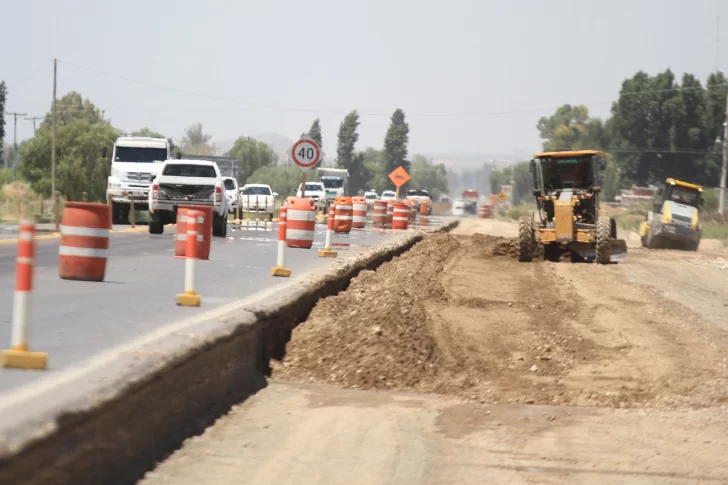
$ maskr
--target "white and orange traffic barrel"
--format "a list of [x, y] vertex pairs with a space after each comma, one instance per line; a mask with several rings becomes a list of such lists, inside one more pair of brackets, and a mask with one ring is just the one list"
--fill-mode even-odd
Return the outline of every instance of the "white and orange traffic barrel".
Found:
[[385, 227], [387, 220], [387, 202], [380, 200], [375, 200], [373, 210], [373, 223], [375, 227]]
[[393, 208], [392, 229], [397, 230], [406, 230], [408, 227], [408, 221], [410, 209], [408, 204], [404, 202], [395, 202]]
[[316, 220], [316, 211], [314, 201], [310, 199], [298, 197], [289, 197], [286, 202], [286, 214], [287, 218], [286, 241], [288, 247], [310, 249], [313, 245]]
[[334, 231], [337, 233], [348, 233], [351, 231], [353, 223], [353, 202], [351, 197], [345, 196], [337, 196], [334, 203], [336, 215], [334, 225]]
[[109, 212], [106, 204], [83, 202], [67, 202], [64, 206], [62, 222], [60, 229], [61, 237], [59, 249], [59, 275], [62, 279], [100, 282], [104, 280], [108, 254], [109, 242]]
[[352, 198], [353, 212], [353, 216], [352, 227], [354, 228], [361, 229], [366, 227], [368, 207], [366, 198], [362, 196], [356, 196]]

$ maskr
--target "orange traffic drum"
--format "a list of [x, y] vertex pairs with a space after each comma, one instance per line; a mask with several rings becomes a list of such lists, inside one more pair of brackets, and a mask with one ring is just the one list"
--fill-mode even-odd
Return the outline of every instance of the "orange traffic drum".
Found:
[[392, 227], [393, 215], [395, 201], [391, 200], [387, 201], [387, 212], [385, 226], [390, 228]]
[[430, 199], [423, 199], [420, 204], [420, 208], [419, 208], [421, 216], [422, 215], [429, 215], [431, 202]]
[[286, 236], [287, 246], [293, 248], [303, 248], [307, 249], [312, 247], [314, 238], [316, 219], [316, 210], [314, 201], [311, 199], [296, 197], [289, 197], [286, 202], [287, 223]]
[[186, 206], [184, 207], [179, 207], [177, 212], [175, 244], [175, 256], [181, 258], [186, 257], [187, 235], [187, 212], [194, 210], [202, 212], [204, 216], [198, 217], [197, 224], [198, 233], [197, 238], [198, 242], [197, 247], [197, 259], [209, 260], [211, 245], [212, 219], [213, 221], [212, 207], [208, 206]]
[[387, 201], [379, 200], [374, 201], [373, 216], [373, 222], [374, 226], [379, 227], [383, 227], [386, 225], [387, 217]]
[[334, 232], [341, 233], [348, 233], [351, 231], [353, 224], [353, 202], [351, 197], [345, 196], [340, 196], [335, 198], [335, 209]]
[[416, 222], [416, 218], [418, 210], [418, 205], [415, 199], [407, 199], [405, 202], [407, 203], [409, 210], [408, 218], [409, 224], [414, 225]]
[[104, 281], [109, 245], [109, 229], [110, 221], [108, 204], [81, 202], [67, 202], [64, 206], [62, 222], [60, 229], [61, 235], [59, 250], [59, 276], [63, 279], [89, 281]]
[[367, 201], [363, 196], [352, 197], [353, 211], [353, 220], [352, 227], [361, 229], [366, 227], [367, 219], [367, 214], [368, 210]]
[[406, 230], [408, 227], [408, 220], [410, 211], [408, 203], [403, 202], [396, 202], [393, 207], [392, 229], [399, 230]]

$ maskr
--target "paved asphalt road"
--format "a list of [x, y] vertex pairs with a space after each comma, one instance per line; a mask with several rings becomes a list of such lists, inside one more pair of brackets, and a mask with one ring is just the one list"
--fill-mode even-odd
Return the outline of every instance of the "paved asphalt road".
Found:
[[[179, 307], [175, 306], [175, 296], [184, 290], [184, 261], [174, 257], [173, 248], [174, 228], [166, 228], [166, 234], [157, 236], [144, 232], [112, 234], [105, 282], [98, 283], [61, 280], [58, 275], [58, 238], [37, 240], [34, 300], [31, 314], [30, 349], [49, 353], [49, 370], [45, 372], [0, 369], [0, 393], [56, 371], [72, 367], [76, 363], [99, 352], [185, 317], [204, 312], [280, 284], [283, 279], [270, 276], [270, 270], [275, 264], [277, 241], [277, 224], [267, 230], [229, 230], [227, 239], [213, 238], [210, 260], [198, 263], [197, 290], [202, 297], [202, 308]], [[9, 348], [15, 273], [16, 244], [7, 242], [0, 245], [0, 349]], [[304, 272], [331, 264], [331, 260], [318, 257], [315, 250], [323, 246], [326, 226], [318, 224], [313, 250], [287, 249], [287, 266], [293, 270], [292, 278]], [[384, 234], [367, 230], [334, 237], [334, 244], [349, 244], [335, 248], [341, 256], [381, 243], [397, 236], [390, 231]]]

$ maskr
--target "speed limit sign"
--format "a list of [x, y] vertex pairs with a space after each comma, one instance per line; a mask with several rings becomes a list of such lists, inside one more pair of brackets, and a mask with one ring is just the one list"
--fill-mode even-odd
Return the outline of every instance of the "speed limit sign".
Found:
[[311, 139], [303, 138], [298, 141], [293, 145], [291, 153], [293, 161], [300, 167], [305, 170], [312, 168], [320, 161], [320, 149], [316, 142]]

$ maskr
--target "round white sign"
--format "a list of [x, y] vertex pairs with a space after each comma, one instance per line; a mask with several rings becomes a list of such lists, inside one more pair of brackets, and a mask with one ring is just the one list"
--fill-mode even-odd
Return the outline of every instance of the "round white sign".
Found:
[[312, 139], [301, 139], [293, 145], [291, 153], [293, 161], [300, 167], [304, 169], [310, 169], [318, 163], [320, 159], [320, 148]]

